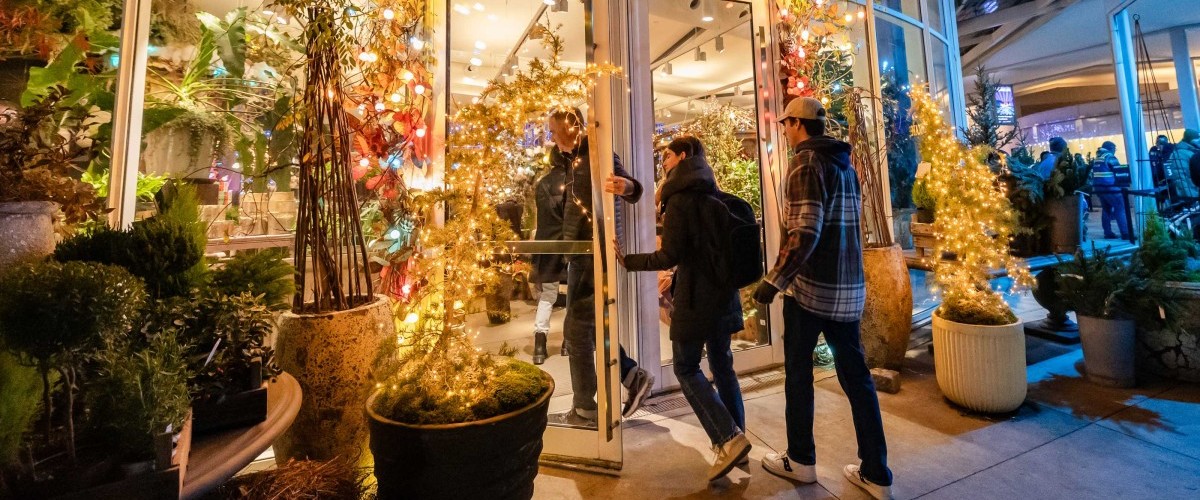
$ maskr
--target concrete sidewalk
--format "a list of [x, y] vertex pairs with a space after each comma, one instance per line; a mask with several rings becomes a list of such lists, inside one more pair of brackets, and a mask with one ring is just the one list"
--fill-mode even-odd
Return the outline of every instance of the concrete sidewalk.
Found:
[[[1029, 339], [1029, 396], [1025, 405], [1012, 415], [984, 416], [953, 407], [939, 392], [927, 348], [910, 350], [903, 374], [903, 388], [897, 395], [880, 394], [896, 498], [959, 499], [1200, 499], [1200, 386], [1157, 380], [1142, 381], [1140, 387], [1127, 390], [1098, 387], [1085, 381], [1074, 366], [1083, 357], [1080, 350]], [[658, 398], [626, 424], [624, 467], [619, 478], [542, 466], [536, 485], [535, 499], [791, 498], [830, 498], [857, 499], [870, 498], [842, 478], [843, 464], [857, 463], [855, 438], [848, 404], [831, 370], [820, 375], [817, 382], [815, 430], [818, 449], [818, 484], [799, 485], [766, 473], [759, 461], [765, 453], [786, 448], [782, 373], [774, 370], [744, 378], [745, 396], [748, 436], [754, 446], [749, 467], [733, 470], [726, 479], [710, 484], [704, 478], [712, 456], [706, 435], [679, 393]]]

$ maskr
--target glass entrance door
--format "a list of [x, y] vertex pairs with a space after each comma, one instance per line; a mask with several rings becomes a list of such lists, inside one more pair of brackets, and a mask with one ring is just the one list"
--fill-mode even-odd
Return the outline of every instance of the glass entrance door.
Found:
[[[584, 75], [595, 61], [593, 2], [526, 0], [483, 0], [448, 5], [449, 135], [454, 133], [453, 115], [458, 106], [490, 99], [500, 108], [540, 118], [528, 120], [520, 143], [525, 152], [496, 197], [498, 215], [508, 223], [519, 238], [508, 242], [513, 272], [467, 315], [468, 330], [476, 333], [475, 345], [490, 352], [533, 362], [553, 377], [555, 384], [541, 456], [546, 461], [612, 469], [621, 467], [619, 387], [612, 368], [617, 356], [614, 293], [609, 276], [611, 255], [604, 243], [612, 233], [612, 199], [602, 192], [603, 182], [612, 168], [611, 109], [599, 95], [608, 87], [607, 81], [585, 89], [559, 85], [561, 79], [572, 80]], [[510, 91], [494, 91], [495, 82], [508, 82]]]
[[[759, 140], [771, 130], [760, 130], [760, 82], [765, 43], [758, 34], [766, 15], [766, 6], [761, 2], [722, 0], [698, 2], [670, 0], [651, 2], [647, 11], [649, 59], [641, 70], [649, 72], [652, 88], [654, 177], [659, 185], [662, 181], [661, 152], [671, 140], [686, 135], [696, 136], [704, 145], [721, 190], [735, 194], [749, 202], [763, 222], [766, 180], [765, 141]], [[744, 328], [732, 337], [736, 369], [740, 372], [750, 371], [782, 361], [781, 343], [773, 336], [769, 312], [751, 299], [753, 285], [741, 291]], [[660, 390], [676, 387], [669, 335], [669, 311], [665, 296], [660, 307], [659, 335], [655, 339], [661, 359]], [[666, 289], [672, 274], [668, 271], [659, 274], [660, 289]]]

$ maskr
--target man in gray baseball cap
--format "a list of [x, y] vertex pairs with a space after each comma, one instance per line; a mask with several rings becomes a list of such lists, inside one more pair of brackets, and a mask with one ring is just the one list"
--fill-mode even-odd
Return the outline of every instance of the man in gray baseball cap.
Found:
[[825, 135], [826, 111], [818, 99], [803, 97], [790, 100], [779, 120], [793, 153], [787, 173], [783, 208], [787, 240], [781, 247], [775, 266], [755, 291], [755, 301], [766, 304], [772, 302], [777, 292], [784, 291], [784, 329], [786, 422], [788, 449], [781, 453], [769, 453], [761, 460], [764, 468], [775, 475], [806, 483], [815, 482], [814, 401], [812, 352], [822, 332], [833, 353], [839, 381], [850, 402], [858, 443], [859, 464], [845, 465], [844, 476], [877, 499], [891, 499], [892, 475], [886, 464], [886, 447], [879, 404], [860, 338], [860, 322], [866, 296], [860, 236], [861, 199], [857, 174], [850, 162], [851, 145]]

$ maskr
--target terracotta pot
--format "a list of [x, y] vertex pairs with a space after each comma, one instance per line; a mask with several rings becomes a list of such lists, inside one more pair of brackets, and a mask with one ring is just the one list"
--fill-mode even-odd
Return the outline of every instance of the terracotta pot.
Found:
[[935, 311], [932, 326], [936, 377], [940, 390], [951, 401], [970, 410], [989, 413], [1002, 413], [1016, 410], [1024, 402], [1027, 392], [1024, 328], [1019, 321], [1007, 325], [995, 326], [971, 325], [945, 320]]
[[912, 323], [912, 290], [902, 248], [898, 245], [888, 247], [863, 249], [863, 258], [866, 287], [866, 302], [861, 323], [862, 342], [866, 352], [868, 365], [873, 368], [878, 367], [899, 371], [908, 347]]
[[18, 261], [29, 258], [39, 258], [49, 255], [53, 252], [56, 242], [54, 230], [54, 218], [58, 208], [57, 203], [45, 201], [32, 201], [30, 202], [14, 202], [0, 203], [0, 270]]
[[378, 294], [375, 301], [350, 310], [316, 314], [298, 314], [289, 311], [281, 315], [275, 349], [278, 365], [299, 382], [304, 395], [300, 410], [292, 426], [274, 442], [276, 462], [283, 465], [290, 458], [325, 460], [341, 457], [367, 463], [369, 459], [367, 428], [361, 405], [366, 399], [372, 386], [371, 367], [381, 342], [394, 336], [394, 322], [389, 300]]
[[374, 473], [378, 481], [378, 498], [382, 500], [410, 498], [418, 491], [421, 499], [528, 499], [532, 497], [544, 432], [547, 426], [547, 411], [550, 398], [554, 391], [554, 384], [550, 375], [544, 375], [550, 387], [537, 401], [519, 410], [480, 421], [438, 425], [413, 425], [397, 422], [378, 415], [372, 408], [375, 394], [367, 401], [366, 410], [370, 427], [370, 446], [375, 458]]
[[1077, 315], [1080, 336], [1088, 380], [1099, 385], [1115, 387], [1132, 387], [1136, 384], [1135, 367], [1136, 328], [1134, 320], [1117, 320]]
[[1083, 240], [1083, 210], [1085, 205], [1082, 200], [1083, 193], [1076, 194], [1046, 201], [1044, 205], [1048, 216], [1051, 220], [1049, 232], [1051, 251], [1055, 253], [1073, 253], [1080, 245]]
[[1200, 382], [1200, 283], [1188, 283], [1168, 282], [1166, 286], [1178, 294], [1181, 310], [1177, 318], [1180, 331], [1154, 328], [1148, 325], [1138, 325], [1136, 335], [1137, 369], [1142, 372], [1190, 382]]

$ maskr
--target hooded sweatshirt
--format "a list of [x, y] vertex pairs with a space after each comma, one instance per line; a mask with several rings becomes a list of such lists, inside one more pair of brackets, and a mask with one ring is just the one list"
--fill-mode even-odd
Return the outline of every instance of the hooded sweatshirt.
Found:
[[860, 234], [861, 195], [856, 172], [850, 163], [850, 145], [827, 136], [816, 136], [798, 144], [794, 150], [786, 179], [784, 217], [787, 238], [775, 265], [766, 280], [789, 296], [810, 313], [829, 320], [841, 322], [859, 321], [866, 300]]

